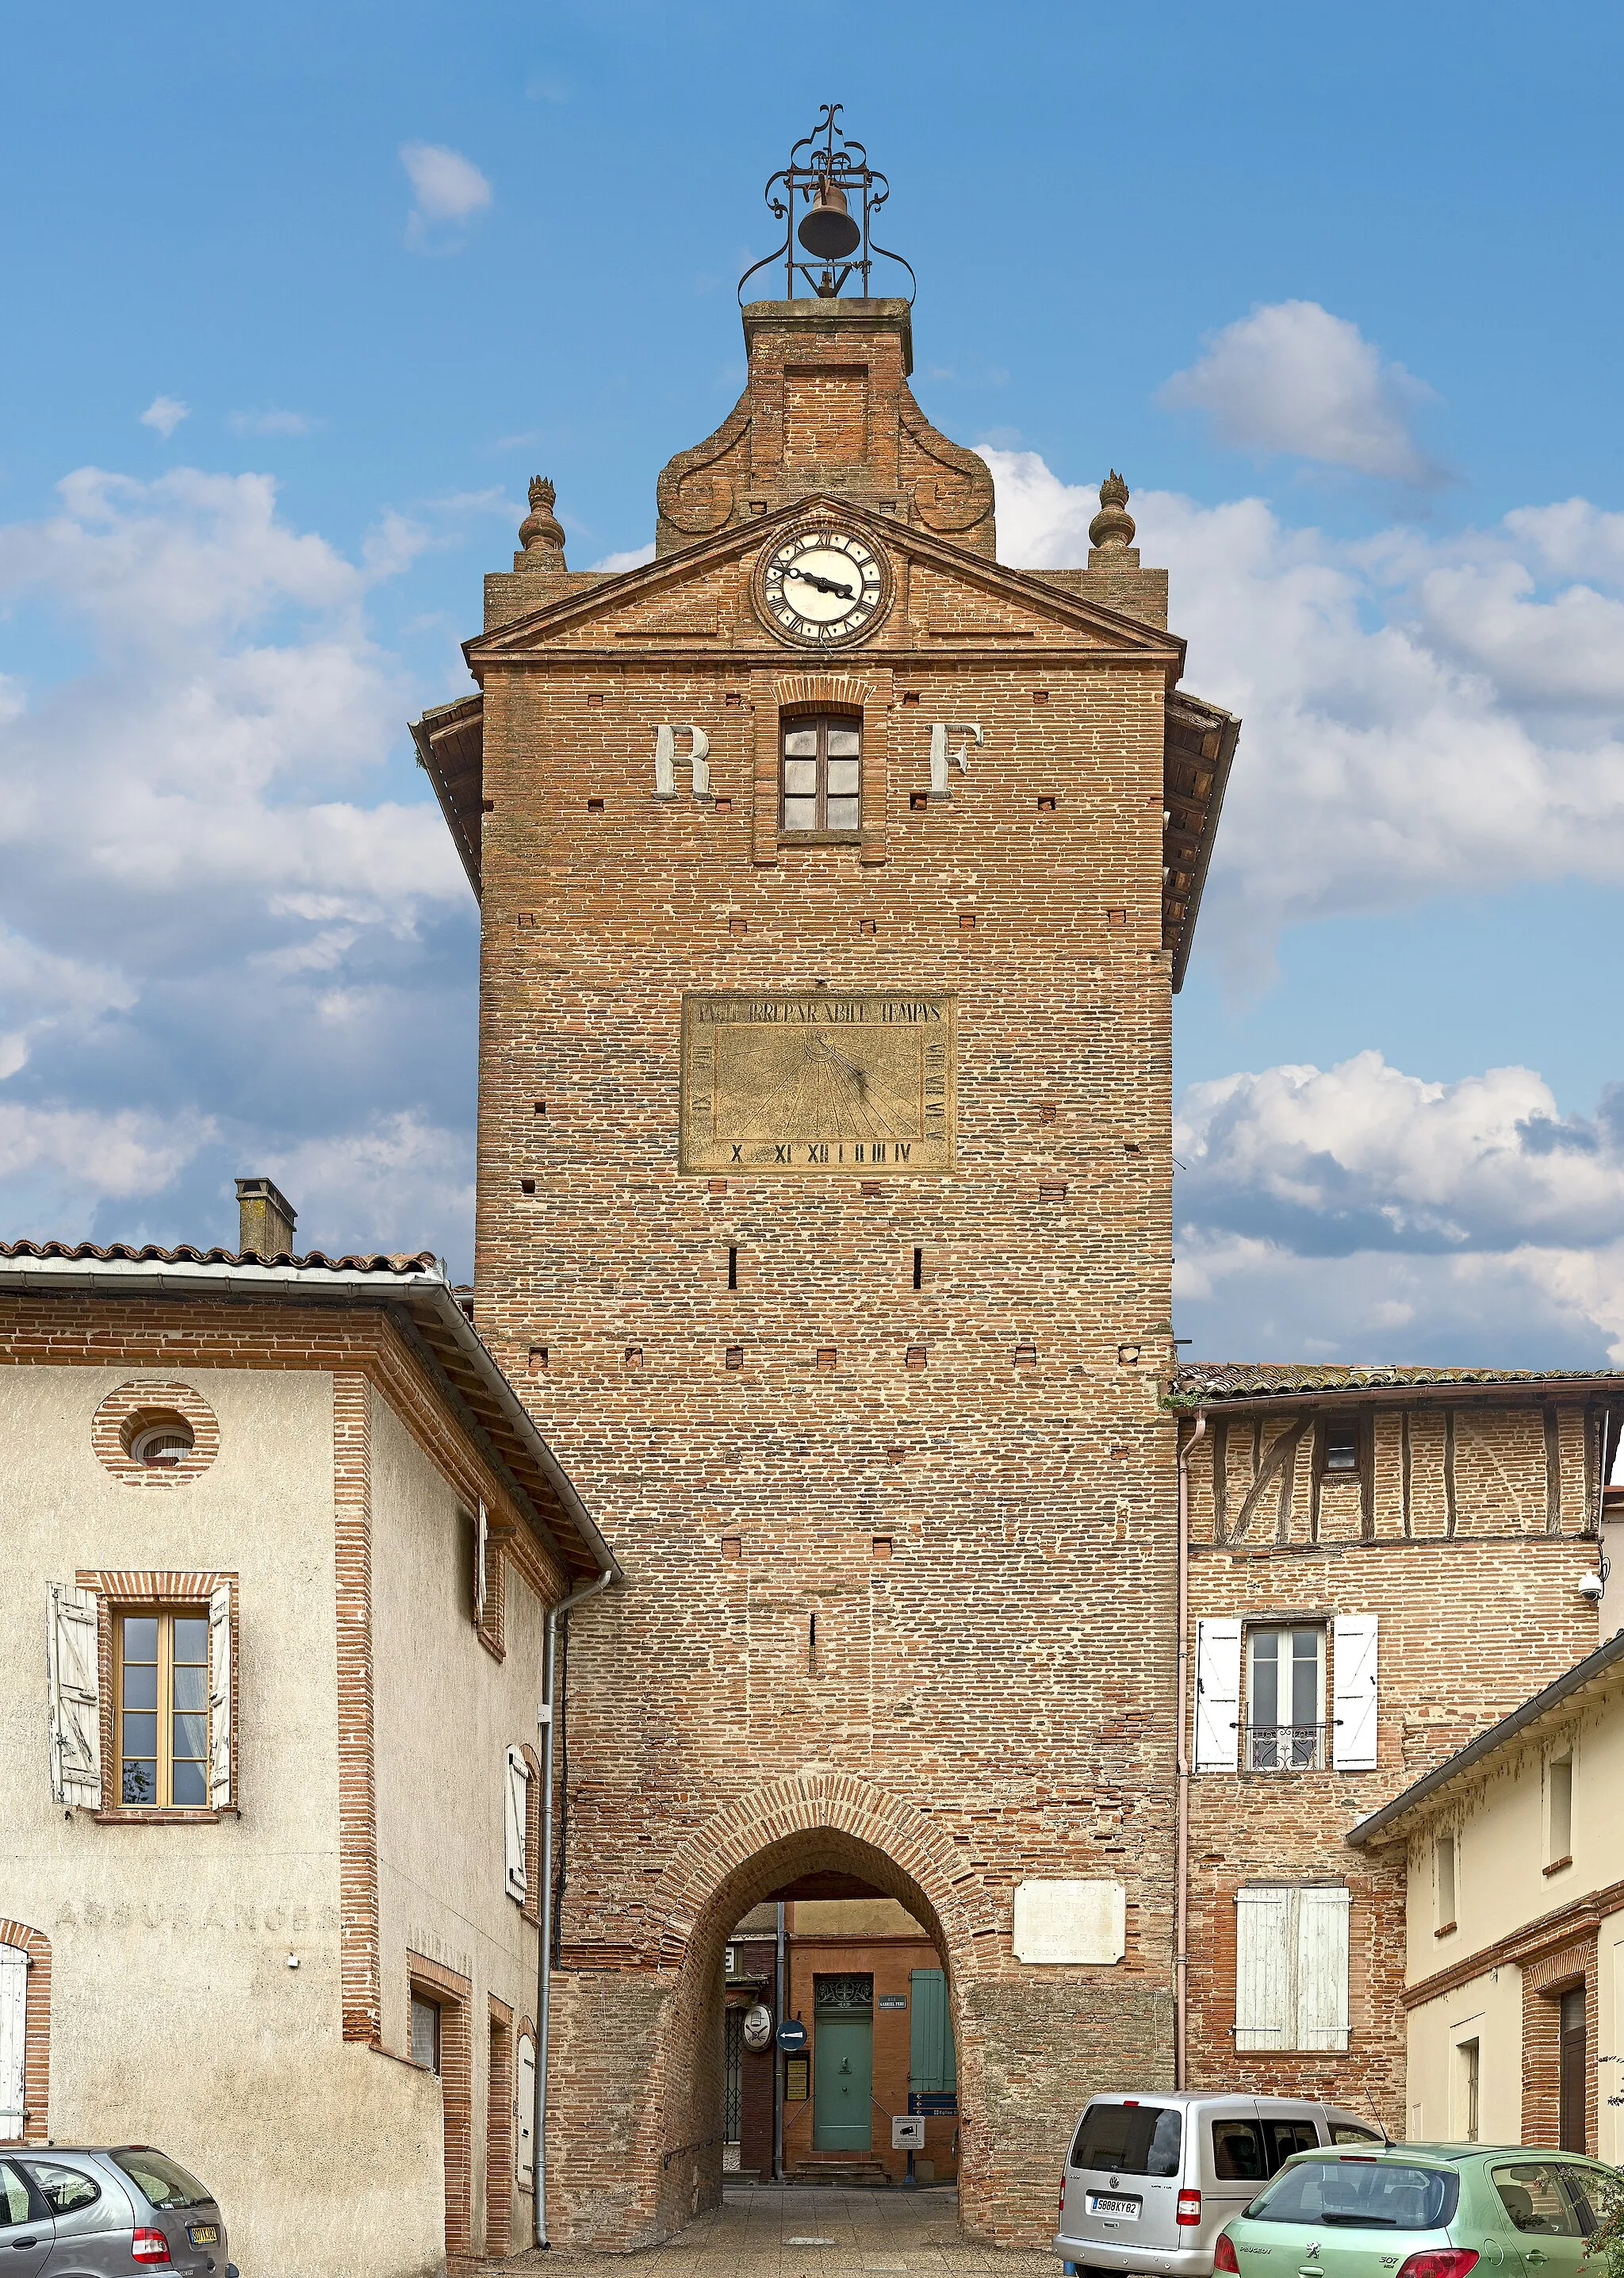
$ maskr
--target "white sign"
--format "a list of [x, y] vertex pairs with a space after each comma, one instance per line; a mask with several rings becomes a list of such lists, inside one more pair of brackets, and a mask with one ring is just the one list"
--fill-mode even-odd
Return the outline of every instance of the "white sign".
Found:
[[925, 2118], [918, 2115], [893, 2115], [891, 2122], [893, 2150], [919, 2151], [925, 2147]]
[[1125, 1949], [1125, 1892], [1121, 1883], [1105, 1880], [1026, 1880], [1017, 1885], [1014, 1900], [1013, 1930], [1015, 1956], [1024, 1962], [1051, 1965], [1109, 1965], [1122, 1961]]

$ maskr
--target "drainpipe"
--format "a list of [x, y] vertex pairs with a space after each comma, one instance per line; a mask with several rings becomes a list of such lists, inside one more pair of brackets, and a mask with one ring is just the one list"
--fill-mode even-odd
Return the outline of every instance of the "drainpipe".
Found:
[[1190, 1771], [1187, 1728], [1189, 1515], [1189, 1457], [1193, 1447], [1205, 1436], [1207, 1421], [1204, 1410], [1197, 1410], [1193, 1430], [1183, 1442], [1177, 1461], [1178, 1500], [1177, 1679], [1177, 1813], [1175, 1923], [1175, 2089], [1186, 2087], [1188, 1991], [1188, 1882]]
[[776, 1907], [776, 1924], [774, 2041], [773, 2045], [774, 2089], [774, 2180], [776, 2184], [783, 2182], [783, 2057], [777, 2045], [776, 2030], [783, 2016], [786, 1993], [785, 1903], [779, 1900]]
[[538, 1924], [538, 2040], [535, 2079], [533, 2134], [533, 2236], [536, 2248], [547, 2249], [545, 2190], [547, 2090], [553, 1901], [553, 1898], [554, 1685], [559, 1621], [618, 1578], [616, 1569], [607, 1569], [547, 1610], [544, 1663], [544, 1701], [538, 1713], [542, 1733], [542, 1785], [541, 1900]]

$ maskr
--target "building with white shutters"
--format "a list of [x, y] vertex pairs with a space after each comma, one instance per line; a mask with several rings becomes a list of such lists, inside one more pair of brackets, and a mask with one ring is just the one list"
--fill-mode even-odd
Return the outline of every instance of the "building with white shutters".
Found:
[[[1603, 1494], [1624, 1422], [1624, 1385], [1615, 1374], [1279, 1366], [1185, 1368], [1170, 1391], [1181, 1417], [1179, 1465], [1187, 1725], [1176, 1870], [1188, 1963], [1181, 2002], [1186, 2078], [1193, 2085], [1310, 2095], [1375, 2112], [1395, 2137], [1407, 2130], [1406, 1881], [1401, 1851], [1360, 1841], [1352, 1830], [1524, 1701], [1531, 1686], [1561, 1678], [1597, 1647]], [[1556, 2140], [1537, 2098], [1521, 2106], [1518, 2060], [1484, 2047], [1498, 2070], [1499, 2135], [1534, 2143]], [[1432, 1928], [1417, 1931], [1411, 1884], [1410, 1968]], [[1446, 2132], [1430, 2105], [1428, 2132]]]
[[[292, 1214], [264, 1182], [248, 1182], [240, 1253], [11, 1244], [0, 1250], [0, 1391], [8, 1457], [0, 1498], [8, 1618], [0, 1627], [0, 1781], [7, 1829], [0, 1907], [0, 2141], [156, 2142], [205, 2179], [226, 2209], [234, 2254], [247, 2271], [427, 2273], [481, 2239], [495, 2252], [530, 2242], [542, 1873], [538, 1718], [551, 1609], [616, 1569], [583, 1508], [431, 1257], [292, 1257]], [[283, 1225], [269, 1237], [251, 1221], [271, 1197]]]

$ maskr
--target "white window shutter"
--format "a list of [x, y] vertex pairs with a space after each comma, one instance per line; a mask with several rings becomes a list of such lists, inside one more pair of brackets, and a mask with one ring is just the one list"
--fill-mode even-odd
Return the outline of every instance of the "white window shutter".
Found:
[[94, 1594], [58, 1584], [48, 1585], [48, 1659], [51, 1792], [56, 1801], [99, 1810], [103, 1801], [97, 1602]]
[[1277, 1886], [1237, 1891], [1237, 1957], [1235, 2044], [1237, 2052], [1290, 2047], [1292, 2038], [1293, 1891]]
[[222, 1584], [211, 1593], [210, 1605], [209, 1693], [210, 1732], [209, 1803], [213, 1809], [227, 1808], [233, 1803], [233, 1772], [231, 1593], [229, 1585]]
[[0, 1944], [0, 2142], [20, 2139], [25, 2130], [25, 2057], [28, 1957], [21, 1947]]
[[1377, 1616], [1337, 1616], [1333, 1624], [1333, 1763], [1337, 1770], [1374, 1769], [1376, 1764], [1377, 1720]]
[[1201, 1618], [1197, 1624], [1195, 1730], [1195, 1770], [1236, 1770], [1239, 1762], [1239, 1718], [1241, 1651], [1241, 1623], [1238, 1617]]
[[521, 2191], [534, 2189], [534, 2109], [536, 2078], [536, 2045], [527, 2033], [518, 2039], [515, 2091], [516, 2144], [515, 2148], [515, 2181]]
[[486, 1508], [482, 1500], [478, 1504], [476, 1525], [476, 1551], [474, 1591], [476, 1622], [477, 1626], [483, 1626], [485, 1617], [487, 1601], [488, 1520]]
[[505, 1829], [506, 1893], [522, 1904], [527, 1896], [526, 1846], [529, 1767], [521, 1749], [510, 1746], [507, 1752]]
[[1298, 1915], [1296, 1946], [1297, 1984], [1295, 2046], [1310, 2051], [1346, 2051], [1348, 2042], [1349, 1914], [1351, 1892], [1346, 1888], [1308, 1887], [1297, 1892]]

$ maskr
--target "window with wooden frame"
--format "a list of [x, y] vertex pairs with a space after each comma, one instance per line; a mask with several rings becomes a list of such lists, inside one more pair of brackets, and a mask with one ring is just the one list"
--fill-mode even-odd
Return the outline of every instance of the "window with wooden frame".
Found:
[[113, 1666], [115, 1693], [115, 1752], [119, 1769], [118, 1800], [126, 1807], [207, 1809], [210, 1799], [210, 1609], [205, 1606], [116, 1612], [113, 1618]]
[[786, 833], [856, 832], [860, 827], [861, 718], [856, 715], [789, 715], [782, 721], [781, 744], [781, 829]]

